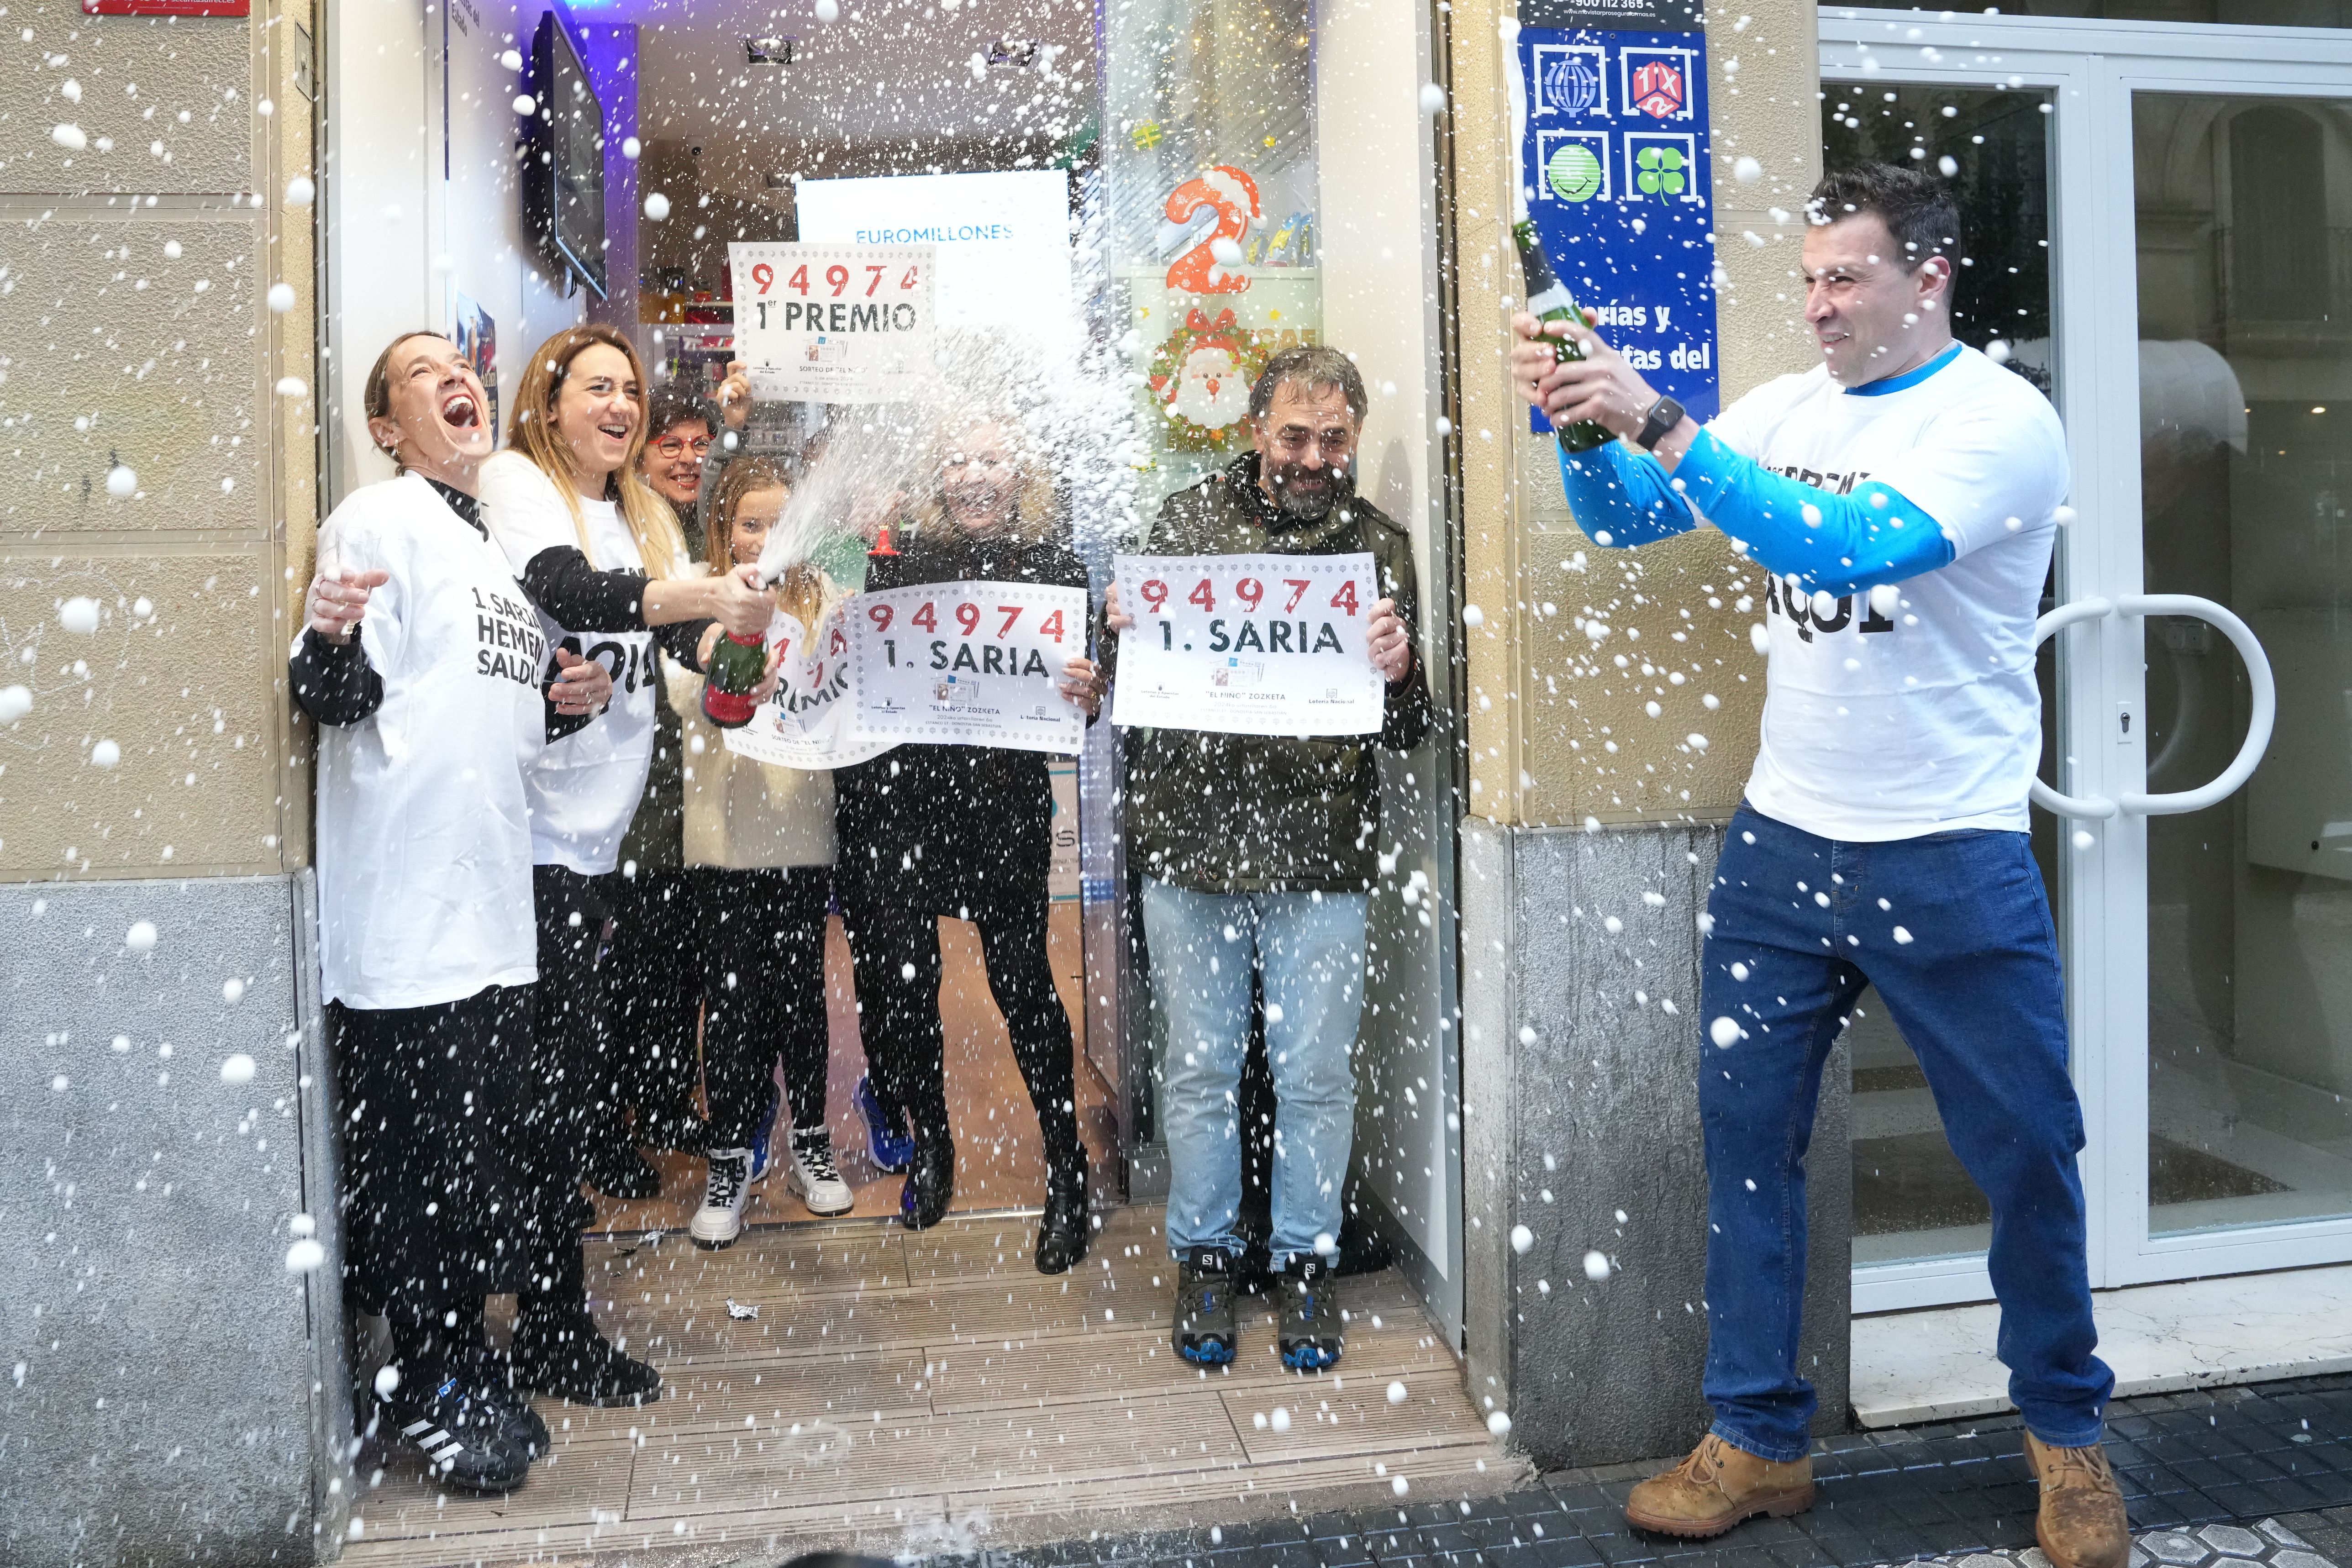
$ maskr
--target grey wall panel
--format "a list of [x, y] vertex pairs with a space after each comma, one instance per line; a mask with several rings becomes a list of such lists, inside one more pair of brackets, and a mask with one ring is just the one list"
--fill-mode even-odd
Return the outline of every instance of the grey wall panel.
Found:
[[[108, 1562], [259, 1562], [310, 1543], [312, 1414], [308, 1277], [288, 1273], [289, 1219], [301, 1210], [304, 1094], [291, 895], [287, 879], [0, 886], [0, 923], [10, 954], [0, 979], [0, 1560], [18, 1568]], [[223, 1063], [240, 1054], [253, 1058], [249, 1082], [224, 1082]], [[150, 951], [125, 940], [140, 921], [154, 928]]]

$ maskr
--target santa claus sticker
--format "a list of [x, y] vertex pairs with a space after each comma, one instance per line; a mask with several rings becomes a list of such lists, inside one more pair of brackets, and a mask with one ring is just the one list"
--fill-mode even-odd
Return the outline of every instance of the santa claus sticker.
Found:
[[1268, 356], [1253, 333], [1240, 328], [1231, 309], [1221, 310], [1213, 320], [1202, 308], [1190, 309], [1183, 323], [1161, 344], [1150, 370], [1150, 384], [1165, 423], [1165, 444], [1174, 451], [1206, 451], [1222, 447], [1247, 416], [1249, 394]]

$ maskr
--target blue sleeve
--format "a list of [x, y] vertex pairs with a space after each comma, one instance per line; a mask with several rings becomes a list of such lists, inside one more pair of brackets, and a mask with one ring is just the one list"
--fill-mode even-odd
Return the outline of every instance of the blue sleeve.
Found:
[[1631, 548], [1688, 531], [1698, 526], [1688, 504], [1674, 490], [1657, 459], [1613, 441], [1575, 455], [1562, 449], [1559, 456], [1563, 489], [1580, 528], [1597, 544], [1607, 547]]
[[1632, 453], [1618, 443], [1572, 458], [1562, 455], [1563, 487], [1579, 519], [1597, 544], [1637, 545], [1695, 527], [1692, 505], [1775, 575], [1795, 575], [1806, 590], [1839, 595], [1916, 576], [1950, 563], [1958, 552], [1935, 519], [1892, 488], [1868, 479], [1842, 496], [1775, 474], [1702, 430], [1669, 480], [1654, 458]]

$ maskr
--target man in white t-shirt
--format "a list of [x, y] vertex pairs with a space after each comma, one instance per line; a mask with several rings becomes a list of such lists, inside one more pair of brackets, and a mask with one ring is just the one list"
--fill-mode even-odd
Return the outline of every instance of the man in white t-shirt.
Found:
[[1863, 988], [1874, 983], [1923, 1069], [1953, 1149], [1993, 1209], [1989, 1271], [2003, 1312], [1999, 1342], [2042, 1491], [2036, 1537], [2056, 1568], [2118, 1568], [2130, 1546], [2123, 1501], [2100, 1443], [2113, 1375], [2095, 1355], [2080, 1177], [2083, 1118], [2071, 1081], [2055, 931], [2028, 837], [2027, 792], [2039, 759], [2041, 713], [2031, 640], [2069, 471], [2057, 416], [2030, 383], [1953, 340], [1948, 317], [1960, 232], [1953, 197], [1931, 174], [1881, 164], [1833, 172], [1814, 191], [1803, 249], [1807, 312], [1823, 363], [1751, 391], [1703, 429], [1585, 327], [1559, 325], [1585, 358], [1557, 364], [1534, 316], [1520, 314], [1512, 365], [1522, 393], [1558, 426], [1594, 420], [1622, 439], [1560, 459], [1563, 487], [1580, 524], [1597, 545], [1634, 546], [1711, 523], [1763, 572], [1770, 661], [1760, 749], [1710, 889], [1702, 976], [1700, 1098], [1709, 1179], [1707, 1436], [1680, 1466], [1633, 1489], [1625, 1511], [1635, 1526], [1685, 1537], [1712, 1537], [1757, 1514], [1785, 1516], [1811, 1507], [1812, 1390], [1795, 1367], [1805, 1259], [1804, 1161], [1825, 1058]]

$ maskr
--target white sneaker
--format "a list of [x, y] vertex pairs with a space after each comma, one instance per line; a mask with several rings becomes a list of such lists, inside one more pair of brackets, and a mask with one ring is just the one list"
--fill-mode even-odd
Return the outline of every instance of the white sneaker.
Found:
[[855, 1194], [836, 1170], [828, 1131], [794, 1131], [791, 1139], [792, 1157], [788, 1182], [813, 1213], [823, 1216], [848, 1213], [855, 1205]]
[[696, 1245], [708, 1248], [722, 1248], [733, 1244], [740, 1235], [751, 1179], [751, 1153], [748, 1149], [713, 1150], [709, 1153], [706, 1193], [702, 1205], [691, 1218], [688, 1234]]

